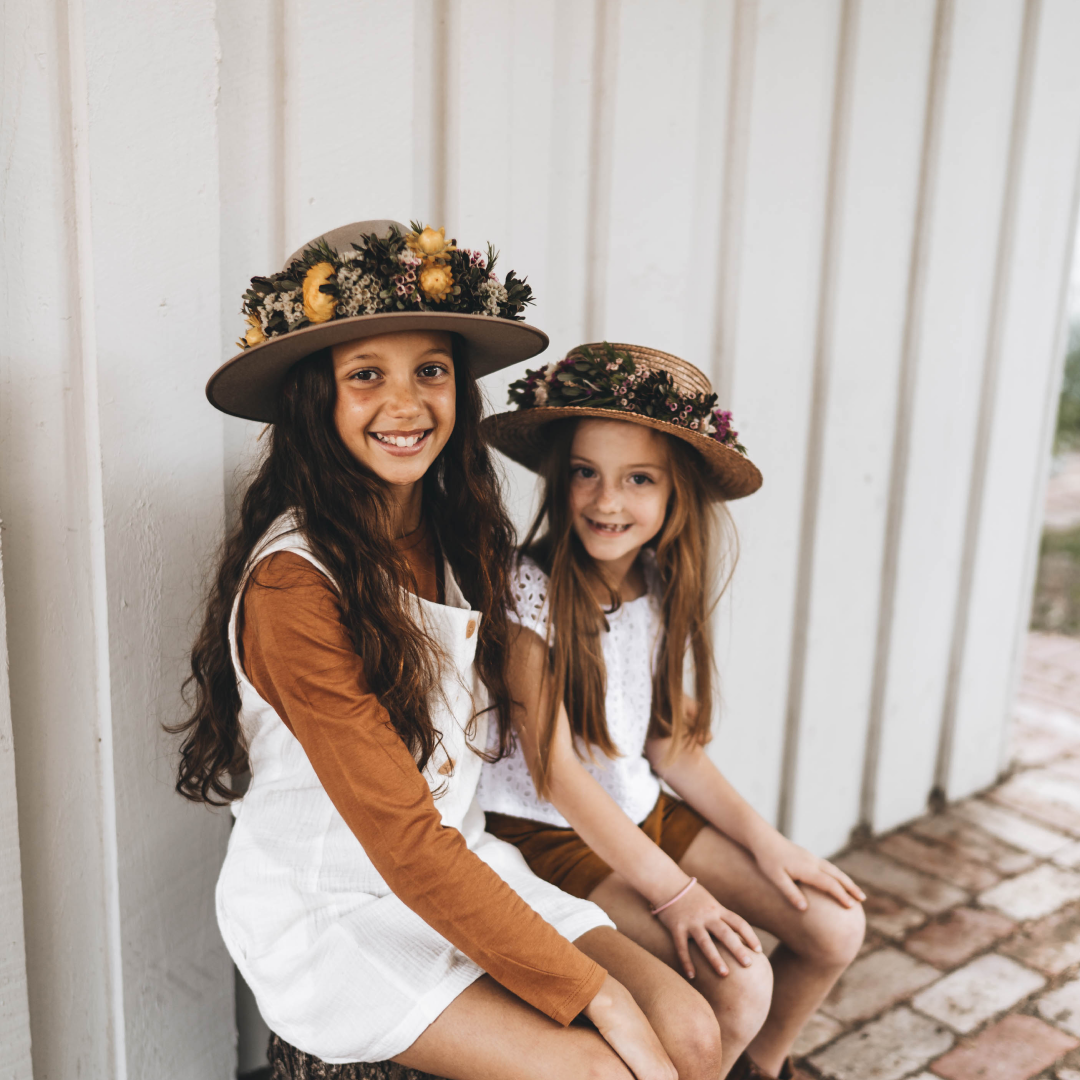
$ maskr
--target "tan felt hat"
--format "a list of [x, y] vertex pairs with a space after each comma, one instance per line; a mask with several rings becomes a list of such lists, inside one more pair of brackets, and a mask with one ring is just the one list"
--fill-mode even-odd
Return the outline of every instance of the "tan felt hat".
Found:
[[730, 429], [731, 414], [715, 408], [716, 397], [707, 378], [697, 367], [675, 356], [642, 346], [603, 342], [576, 346], [565, 359], [528, 373], [510, 387], [510, 395], [520, 408], [487, 417], [480, 430], [489, 443], [529, 470], [538, 471], [551, 442], [545, 426], [558, 419], [591, 417], [639, 424], [683, 440], [699, 453], [708, 472], [716, 496], [731, 501], [752, 494], [762, 485], [762, 476]]
[[388, 219], [352, 223], [321, 235], [290, 256], [281, 274], [253, 279], [243, 303], [249, 327], [241, 352], [217, 369], [206, 384], [207, 399], [219, 410], [241, 418], [274, 423], [280, 386], [287, 371], [298, 361], [324, 348], [347, 341], [396, 331], [441, 330], [456, 333], [466, 341], [469, 367], [479, 377], [537, 355], [547, 348], [548, 336], [519, 318], [519, 311], [532, 300], [531, 289], [511, 272], [502, 284], [491, 274], [495, 253], [489, 248], [486, 255], [457, 248], [454, 241], [446, 241], [442, 230], [413, 230]]

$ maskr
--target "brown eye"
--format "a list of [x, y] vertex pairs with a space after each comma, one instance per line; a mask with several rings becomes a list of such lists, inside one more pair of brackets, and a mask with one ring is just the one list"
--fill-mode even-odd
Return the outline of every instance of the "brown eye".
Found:
[[420, 376], [427, 378], [435, 378], [441, 375], [447, 374], [447, 369], [441, 365], [437, 364], [428, 364], [420, 370]]

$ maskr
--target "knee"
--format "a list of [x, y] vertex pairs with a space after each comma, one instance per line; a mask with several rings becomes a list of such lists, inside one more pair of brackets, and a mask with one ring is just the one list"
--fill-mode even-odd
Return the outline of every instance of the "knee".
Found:
[[772, 1003], [773, 975], [770, 963], [764, 956], [755, 956], [751, 965], [746, 968], [733, 970], [727, 978], [738, 981], [723, 997], [717, 1011], [723, 1038], [729, 1049], [744, 1049], [754, 1038], [764, 1023]]
[[714, 1080], [720, 1073], [722, 1057], [721, 1028], [713, 1008], [703, 996], [695, 992], [692, 998], [684, 1001], [673, 1024], [669, 1023], [668, 1041], [670, 1045], [666, 1047], [681, 1080]]
[[823, 967], [843, 970], [855, 959], [863, 943], [866, 927], [863, 906], [856, 903], [850, 908], [844, 908], [827, 896], [814, 906], [813, 913], [808, 925], [807, 957]]

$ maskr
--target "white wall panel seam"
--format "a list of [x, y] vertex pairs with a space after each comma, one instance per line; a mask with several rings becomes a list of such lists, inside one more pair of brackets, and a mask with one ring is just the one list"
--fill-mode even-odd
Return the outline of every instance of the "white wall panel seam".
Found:
[[813, 587], [814, 552], [824, 456], [825, 423], [829, 394], [840, 237], [843, 219], [841, 211], [849, 141], [856, 41], [860, 0], [843, 0], [840, 19], [840, 39], [837, 54], [829, 153], [829, 176], [825, 204], [813, 363], [812, 386], [803, 489], [788, 681], [788, 689], [777, 813], [778, 828], [787, 835], [791, 830], [799, 747], [800, 725], [807, 656], [807, 634]]
[[104, 487], [101, 448], [93, 254], [92, 198], [89, 149], [89, 86], [86, 66], [84, 0], [66, 0], [65, 19], [70, 110], [71, 165], [73, 193], [79, 359], [79, 367], [83, 406], [92, 624], [94, 639], [95, 713], [98, 747], [97, 763], [102, 835], [102, 876], [104, 889], [107, 991], [109, 996], [110, 1048], [115, 1080], [127, 1080], [127, 1067], [120, 914], [119, 860], [117, 830], [105, 537]]
[[272, 198], [273, 232], [270, 246], [274, 254], [275, 265], [266, 270], [271, 272], [281, 265], [292, 249], [289, 245], [288, 215], [286, 199], [288, 184], [287, 178], [289, 145], [287, 139], [286, 118], [289, 70], [287, 64], [286, 24], [285, 5], [290, 0], [268, 0], [272, 58], [274, 72], [273, 91], [270, 102], [273, 113], [271, 120], [273, 139], [271, 148], [272, 160]]
[[428, 182], [432, 221], [436, 229], [447, 224], [449, 192], [450, 159], [449, 140], [450, 136], [451, 70], [451, 18], [450, 0], [434, 0], [431, 12], [432, 25], [430, 37], [432, 49], [431, 100], [430, 125], [430, 176]]
[[714, 386], [722, 408], [731, 407], [739, 283], [739, 272], [748, 161], [750, 114], [752, 100], [758, 0], [735, 0], [732, 34], [725, 153], [723, 168], [721, 200], [721, 255], [717, 278], [717, 301], [714, 316]]
[[590, 342], [607, 336], [606, 317], [607, 270], [615, 119], [614, 85], [618, 68], [618, 49], [620, 0], [594, 0], [595, 21], [588, 179], [588, 216], [585, 243], [586, 281], [585, 336]]
[[1034, 76], [1034, 59], [1043, 0], [1026, 0], [1010, 137], [1009, 159], [998, 231], [998, 244], [986, 350], [980, 390], [979, 412], [968, 497], [967, 515], [948, 671], [935, 774], [935, 789], [943, 793], [947, 787], [953, 749], [960, 675], [968, 629], [981, 517], [987, 478], [989, 450], [1000, 371], [1003, 327], [1011, 278], [1020, 175], [1024, 155]]
[[866, 825], [873, 820], [892, 635], [899, 559], [900, 529], [903, 516], [914, 397], [920, 322], [925, 301], [926, 267], [935, 177], [941, 131], [944, 93], [954, 17], [954, 0], [938, 0], [920, 167], [919, 189], [909, 270], [907, 309], [902, 345], [882, 568], [876, 648], [861, 797], [861, 824]]
[[302, 208], [301, 173], [303, 144], [301, 137], [301, 82], [303, 75], [300, 52], [301, 21], [300, 16], [301, 0], [281, 0], [279, 46], [276, 60], [278, 68], [279, 92], [280, 199], [281, 215], [280, 228], [284, 242], [279, 257], [281, 263], [301, 244], [312, 238], [300, 235]]

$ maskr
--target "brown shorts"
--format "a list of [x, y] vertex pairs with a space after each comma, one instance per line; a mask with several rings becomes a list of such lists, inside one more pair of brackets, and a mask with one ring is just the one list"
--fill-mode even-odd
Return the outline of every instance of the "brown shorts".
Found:
[[[486, 813], [487, 831], [519, 848], [533, 873], [572, 895], [585, 899], [613, 870], [592, 851], [573, 829], [555, 827], [541, 822], [495, 813]], [[707, 823], [696, 811], [680, 800], [662, 793], [653, 809], [639, 827], [672, 859], [678, 863], [698, 833]]]

